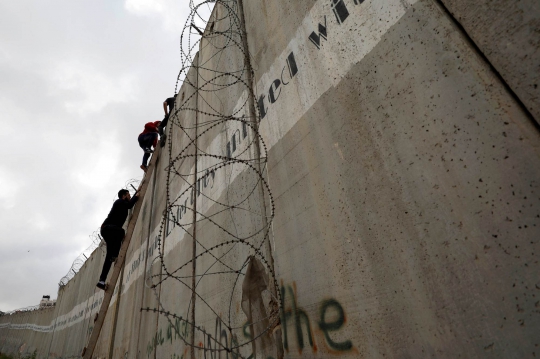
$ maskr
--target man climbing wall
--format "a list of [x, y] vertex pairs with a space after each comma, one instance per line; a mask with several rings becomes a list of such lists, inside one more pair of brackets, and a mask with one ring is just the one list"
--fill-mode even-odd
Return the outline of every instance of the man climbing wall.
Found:
[[122, 227], [128, 215], [128, 211], [133, 207], [139, 198], [136, 193], [132, 199], [129, 191], [125, 189], [121, 189], [118, 193], [118, 200], [115, 201], [110, 212], [101, 227], [101, 234], [107, 245], [107, 253], [101, 274], [98, 282], [96, 286], [101, 289], [105, 290], [106, 286], [105, 281], [113, 261], [115, 260], [119, 253], [121, 245], [125, 235], [125, 231]]
[[176, 94], [174, 96], [166, 99], [163, 103], [163, 107], [165, 114], [164, 118], [159, 127], [160, 143], [160, 144], [162, 148], [165, 144], [166, 135], [164, 133], [164, 129], [166, 128], [170, 114], [171, 114], [174, 107], [175, 102], [175, 98]]

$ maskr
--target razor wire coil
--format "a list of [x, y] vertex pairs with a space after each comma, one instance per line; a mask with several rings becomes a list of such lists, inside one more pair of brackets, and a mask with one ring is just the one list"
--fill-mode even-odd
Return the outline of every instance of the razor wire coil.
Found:
[[[166, 168], [166, 203], [157, 238], [157, 254], [147, 266], [146, 286], [154, 291], [156, 307], [144, 306], [140, 311], [156, 313], [164, 317], [184, 344], [192, 350], [233, 353], [240, 358], [246, 358], [238, 351], [264, 335], [270, 335], [279, 322], [278, 310], [281, 300], [275, 273], [265, 244], [269, 243], [272, 222], [275, 214], [275, 204], [266, 174], [268, 156], [267, 147], [259, 131], [259, 115], [250, 110], [250, 96], [253, 102], [255, 95], [248, 77], [249, 67], [244, 60], [249, 54], [242, 38], [245, 34], [240, 18], [237, 0], [190, 0], [190, 12], [180, 36], [180, 50], [181, 66], [175, 86], [176, 104], [171, 112], [167, 130], [168, 160]], [[232, 314], [242, 303], [242, 280], [246, 279], [246, 271], [252, 257], [258, 259], [270, 277], [266, 291], [265, 315], [247, 323], [239, 323], [241, 316]], [[196, 250], [190, 259], [172, 263], [165, 257], [170, 226], [178, 229], [175, 235], [194, 243]], [[245, 146], [235, 155], [202, 144], [210, 142], [217, 135], [233, 131], [238, 125], [244, 133]], [[193, 295], [183, 305], [173, 306], [160, 296], [162, 288], [170, 289], [179, 286]], [[199, 183], [208, 173], [225, 178], [225, 188], [222, 193], [204, 193]], [[228, 330], [230, 343], [223, 343], [220, 335], [213, 335], [203, 324], [208, 322], [208, 312]], [[229, 283], [220, 287], [220, 294], [228, 292], [226, 301], [206, 293], [212, 280], [218, 283]], [[197, 344], [194, 337], [179, 332], [178, 321], [205, 339]], [[260, 332], [240, 340], [243, 329], [256, 324], [262, 325]], [[240, 94], [236, 108], [224, 110], [224, 105], [231, 93]], [[253, 224], [247, 232], [242, 235], [239, 223], [247, 215]], [[244, 188], [232, 179], [233, 172], [250, 184]], [[202, 14], [210, 3], [214, 6], [211, 17], [207, 19]], [[196, 226], [213, 235], [195, 236], [193, 230]], [[208, 208], [201, 210], [197, 208], [198, 198], [206, 202]], [[233, 195], [230, 190], [231, 186], [241, 187]], [[193, 299], [204, 308], [195, 310]], [[159, 268], [159, 273], [152, 273], [154, 267]], [[230, 58], [241, 59], [232, 64]], [[177, 143], [174, 139], [183, 138], [182, 143]], [[175, 193], [175, 187], [185, 187]], [[227, 314], [222, 313], [226, 302]], [[195, 199], [187, 204], [187, 197]]]

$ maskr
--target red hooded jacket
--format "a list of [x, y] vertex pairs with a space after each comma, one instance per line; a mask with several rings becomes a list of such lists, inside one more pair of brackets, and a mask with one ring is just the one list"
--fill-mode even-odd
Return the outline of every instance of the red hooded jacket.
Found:
[[[160, 121], [157, 121], [153, 122], [145, 123], [144, 130], [140, 135], [151, 133], [157, 133], [159, 132], [158, 127], [160, 123]], [[156, 147], [157, 143], [157, 135], [155, 141], [154, 139], [153, 147]]]

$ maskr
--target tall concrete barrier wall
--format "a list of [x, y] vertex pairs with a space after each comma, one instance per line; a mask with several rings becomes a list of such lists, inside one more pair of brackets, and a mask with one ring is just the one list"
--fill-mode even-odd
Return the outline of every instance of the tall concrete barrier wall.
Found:
[[540, 124], [540, 60], [540, 17], [540, 4], [533, 0], [507, 1], [482, 1], [442, 0], [442, 2], [455, 17], [459, 23], [495, 69], [502, 76], [503, 80], [518, 97], [534, 118], [536, 122]]
[[[124, 266], [93, 357], [98, 358], [271, 358], [352, 358], [413, 357], [522, 358], [538, 356], [540, 285], [538, 273], [540, 146], [534, 92], [528, 87], [536, 75], [534, 57], [539, 47], [533, 35], [539, 9], [533, 4], [498, 1], [493, 23], [504, 23], [502, 14], [513, 14], [506, 25], [520, 31], [497, 28], [508, 36], [498, 41], [480, 8], [486, 4], [447, 0], [328, 1], [244, 0], [243, 14], [236, 1], [218, 2], [179, 91], [167, 136], [149, 183]], [[56, 308], [0, 317], [0, 353], [23, 356], [36, 353], [37, 358], [76, 358], [86, 345], [104, 293], [94, 288], [105, 256], [99, 247], [71, 281], [59, 291]], [[522, 67], [515, 66], [504, 40], [520, 48]], [[515, 15], [527, 6], [526, 18]], [[471, 17], [468, 8], [480, 13]]]

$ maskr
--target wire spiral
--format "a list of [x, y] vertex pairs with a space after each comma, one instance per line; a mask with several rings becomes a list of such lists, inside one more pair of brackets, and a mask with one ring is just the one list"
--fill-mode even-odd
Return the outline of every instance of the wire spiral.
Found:
[[[249, 52], [245, 47], [244, 31], [237, 0], [194, 1], [190, 0], [190, 13], [180, 37], [181, 67], [175, 89], [176, 101], [167, 129], [168, 161], [166, 176], [166, 208], [160, 225], [157, 246], [157, 254], [148, 268], [146, 285], [154, 290], [157, 306], [143, 307], [141, 311], [158, 313], [166, 318], [174, 332], [192, 352], [196, 350], [231, 353], [240, 358], [247, 358], [245, 348], [257, 339], [268, 340], [279, 321], [280, 295], [271, 257], [270, 244], [271, 228], [275, 210], [274, 201], [267, 178], [267, 149], [258, 129], [258, 115], [253, 104], [254, 95], [249, 75], [251, 70], [245, 60]], [[193, 245], [193, 251], [165, 256], [180, 242]], [[205, 20], [204, 12], [209, 10], [211, 4], [214, 8], [209, 20]], [[177, 297], [171, 291], [184, 299], [180, 304], [167, 298]], [[252, 316], [252, 304], [259, 311]], [[263, 270], [256, 272], [258, 262]], [[216, 330], [208, 329], [214, 322]], [[166, 289], [167, 296], [159, 295]]]

